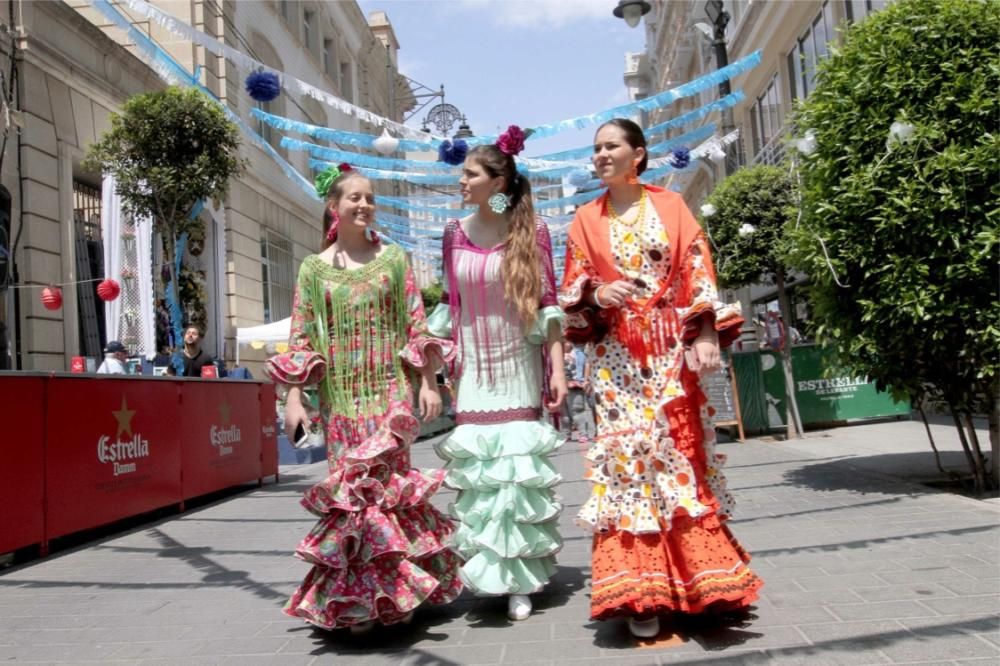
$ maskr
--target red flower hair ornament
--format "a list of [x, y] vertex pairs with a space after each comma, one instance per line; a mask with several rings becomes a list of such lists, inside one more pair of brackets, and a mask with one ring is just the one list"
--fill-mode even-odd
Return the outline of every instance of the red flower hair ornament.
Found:
[[516, 125], [510, 125], [506, 131], [499, 136], [495, 144], [501, 152], [512, 157], [518, 155], [524, 148], [526, 138], [532, 133], [530, 129], [526, 132]]

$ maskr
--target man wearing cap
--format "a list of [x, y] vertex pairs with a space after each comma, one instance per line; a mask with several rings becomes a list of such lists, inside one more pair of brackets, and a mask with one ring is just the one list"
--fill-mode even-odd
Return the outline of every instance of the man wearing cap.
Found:
[[105, 358], [97, 371], [98, 374], [126, 374], [125, 363], [128, 355], [127, 349], [120, 341], [114, 340], [108, 343], [104, 350], [105, 354]]

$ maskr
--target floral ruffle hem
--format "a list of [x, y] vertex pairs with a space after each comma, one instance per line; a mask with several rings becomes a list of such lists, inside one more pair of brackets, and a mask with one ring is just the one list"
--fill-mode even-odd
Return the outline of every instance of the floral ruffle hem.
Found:
[[295, 555], [314, 566], [283, 609], [285, 613], [329, 630], [374, 620], [386, 625], [396, 623], [424, 602], [439, 604], [451, 602], [461, 593], [462, 585], [458, 575], [460, 559], [447, 548], [453, 531], [452, 523], [428, 502], [444, 481], [444, 470], [426, 471], [409, 468], [409, 449], [420, 428], [407, 403], [391, 401], [387, 413], [361, 421], [335, 416], [327, 428], [332, 470], [329, 476], [306, 491], [301, 504], [320, 519], [299, 545]]

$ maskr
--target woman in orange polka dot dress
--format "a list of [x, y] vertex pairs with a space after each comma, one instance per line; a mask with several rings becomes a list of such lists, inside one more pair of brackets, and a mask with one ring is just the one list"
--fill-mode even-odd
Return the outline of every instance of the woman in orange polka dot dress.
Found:
[[678, 194], [638, 183], [637, 177], [648, 163], [642, 130], [630, 120], [615, 119], [601, 126], [595, 137], [593, 164], [609, 191], [579, 210], [570, 229], [560, 303], [566, 312], [567, 338], [575, 342], [592, 341], [590, 356], [597, 413], [597, 438], [587, 454], [592, 492], [576, 520], [593, 531], [591, 619], [626, 616], [633, 635], [650, 638], [659, 632], [658, 616], [670, 612], [695, 613], [743, 608], [755, 600], [762, 581], [746, 566], [749, 558], [724, 524], [733, 505], [720, 469], [724, 458], [714, 452], [715, 436], [698, 373], [719, 368], [719, 348], [737, 337], [742, 320], [739, 305], [720, 304], [709, 249], [702, 231]]

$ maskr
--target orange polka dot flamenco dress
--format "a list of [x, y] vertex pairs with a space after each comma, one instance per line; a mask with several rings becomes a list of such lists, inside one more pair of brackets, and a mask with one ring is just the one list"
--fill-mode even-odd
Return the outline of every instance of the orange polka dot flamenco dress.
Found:
[[[567, 337], [574, 342], [588, 341], [597, 415], [597, 437], [587, 454], [592, 493], [577, 516], [577, 523], [593, 531], [591, 618], [602, 620], [617, 616], [648, 616], [672, 612], [693, 613], [732, 611], [752, 604], [762, 583], [748, 566], [749, 557], [725, 524], [734, 505], [721, 470], [725, 457], [715, 452], [715, 435], [699, 377], [685, 366], [685, 346], [698, 334], [705, 316], [712, 318], [723, 346], [739, 334], [740, 307], [719, 302], [709, 250], [703, 234], [678, 194], [646, 186], [649, 205], [642, 206], [632, 225], [607, 214], [606, 195], [578, 210], [567, 244], [566, 270], [559, 302], [567, 313]], [[637, 304], [654, 299], [644, 322], [645, 344], [628, 335], [627, 313], [585, 305], [584, 295], [595, 286], [626, 278], [638, 287]]]

